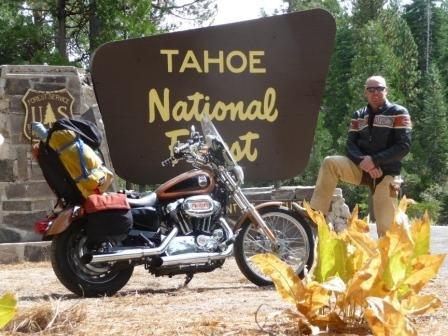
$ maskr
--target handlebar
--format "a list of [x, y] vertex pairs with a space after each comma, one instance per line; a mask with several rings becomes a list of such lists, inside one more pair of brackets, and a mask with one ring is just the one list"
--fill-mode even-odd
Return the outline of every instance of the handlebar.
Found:
[[164, 167], [168, 165], [169, 164], [170, 164], [176, 160], [178, 160], [173, 156], [170, 157], [166, 159], [161, 162], [162, 167]]
[[186, 143], [178, 147], [175, 147], [174, 150], [173, 149], [175, 155], [178, 154], [179, 154], [186, 149], [188, 149], [190, 145], [190, 143]]
[[194, 159], [198, 161], [203, 161], [191, 148], [197, 145], [201, 144], [202, 136], [199, 135], [199, 133], [195, 133], [191, 138], [187, 140], [187, 143], [182, 144], [178, 143], [173, 149], [173, 155], [166, 159], [161, 162], [162, 168], [170, 164], [176, 163], [178, 159], [187, 158], [187, 162], [190, 155]]

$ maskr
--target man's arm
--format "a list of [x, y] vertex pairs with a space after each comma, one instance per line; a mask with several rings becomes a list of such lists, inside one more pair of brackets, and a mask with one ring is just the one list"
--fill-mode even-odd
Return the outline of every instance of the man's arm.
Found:
[[346, 143], [346, 154], [354, 163], [359, 164], [363, 159], [364, 155], [360, 149], [357, 144], [357, 140], [359, 136], [359, 132], [363, 119], [359, 119], [359, 113], [355, 112], [351, 120]]
[[411, 133], [412, 127], [411, 120], [409, 114], [407, 110], [403, 108], [399, 112], [395, 117], [393, 128], [394, 128], [394, 144], [387, 149], [372, 156], [372, 161], [376, 166], [390, 163], [400, 161], [410, 151], [411, 139]]

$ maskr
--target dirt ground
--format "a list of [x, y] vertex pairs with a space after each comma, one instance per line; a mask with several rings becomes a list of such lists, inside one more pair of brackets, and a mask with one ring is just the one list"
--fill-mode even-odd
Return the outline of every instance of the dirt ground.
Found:
[[[264, 289], [256, 287], [246, 280], [239, 271], [233, 259], [228, 259], [222, 268], [211, 273], [197, 274], [187, 287], [179, 288], [185, 279], [181, 276], [156, 278], [146, 272], [143, 267], [136, 267], [134, 274], [129, 283], [116, 296], [92, 299], [79, 298], [73, 295], [60, 284], [54, 274], [49, 263], [28, 263], [12, 265], [0, 265], [0, 294], [9, 291], [16, 293], [19, 301], [19, 312], [49, 304], [58, 311], [75, 307], [81, 308], [86, 314], [79, 322], [73, 324], [69, 330], [44, 332], [44, 335], [211, 335], [283, 335], [288, 328], [272, 315], [287, 308], [293, 308], [290, 304], [283, 302], [273, 288]], [[414, 320], [420, 335], [443, 336], [448, 335], [448, 287], [446, 279], [437, 278], [430, 283], [425, 292], [437, 293], [444, 306], [437, 311]]]

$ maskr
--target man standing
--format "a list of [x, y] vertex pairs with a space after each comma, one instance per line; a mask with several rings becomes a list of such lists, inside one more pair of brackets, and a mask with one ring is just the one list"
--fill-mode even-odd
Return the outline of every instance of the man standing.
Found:
[[365, 94], [368, 104], [355, 112], [350, 124], [347, 141], [347, 156], [330, 156], [325, 158], [320, 169], [314, 192], [310, 203], [311, 207], [326, 214], [329, 212], [331, 199], [335, 188], [339, 180], [357, 185], [369, 185], [373, 194], [373, 205], [378, 235], [382, 237], [389, 228], [393, 220], [398, 190], [395, 181], [399, 178], [401, 167], [401, 161], [410, 150], [412, 125], [409, 114], [406, 108], [388, 101], [387, 96], [388, 91], [385, 79], [380, 76], [372, 76], [367, 79], [365, 85]]

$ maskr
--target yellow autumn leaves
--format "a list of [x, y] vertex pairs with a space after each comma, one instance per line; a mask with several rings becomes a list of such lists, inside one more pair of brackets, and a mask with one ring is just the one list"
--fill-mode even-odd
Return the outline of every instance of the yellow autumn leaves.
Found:
[[427, 214], [421, 219], [414, 220], [409, 229], [403, 222], [403, 216], [409, 201], [404, 198], [400, 203], [395, 220], [387, 234], [376, 241], [370, 237], [367, 223], [359, 218], [356, 208], [348, 222], [347, 230], [339, 234], [329, 229], [324, 217], [321, 213], [314, 211], [305, 203], [308, 214], [318, 227], [317, 257], [313, 267], [302, 282], [290, 267], [272, 254], [259, 254], [251, 259], [261, 270], [272, 278], [278, 292], [282, 298], [294, 304], [297, 309], [295, 316], [300, 325], [310, 331], [320, 328], [338, 329], [346, 327], [368, 325], [375, 335], [417, 335], [408, 317], [425, 313], [440, 306], [442, 301], [432, 295], [419, 295], [421, 290], [437, 273], [444, 260], [445, 255], [429, 255], [430, 223]]
[[17, 303], [16, 299], [14, 295], [10, 293], [7, 293], [0, 297], [0, 330], [6, 325], [10, 322], [16, 313], [16, 307]]

